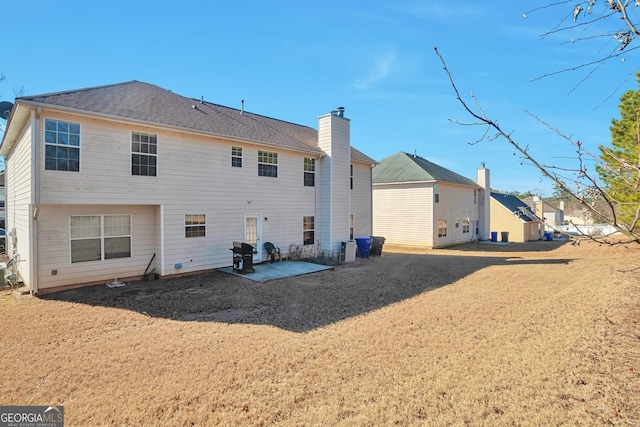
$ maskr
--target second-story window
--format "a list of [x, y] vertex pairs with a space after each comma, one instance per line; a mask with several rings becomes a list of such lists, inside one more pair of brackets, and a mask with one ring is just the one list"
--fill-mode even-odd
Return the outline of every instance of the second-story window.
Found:
[[278, 153], [274, 152], [270, 152], [258, 150], [258, 176], [274, 177], [278, 177]]
[[45, 170], [68, 171], [79, 172], [80, 142], [80, 124], [75, 122], [45, 118]]
[[231, 166], [234, 167], [242, 167], [242, 147], [232, 146], [231, 151]]
[[304, 186], [315, 186], [315, 159], [304, 157]]
[[131, 159], [131, 165], [132, 175], [149, 176], [157, 176], [157, 135], [138, 132], [132, 132], [131, 147], [132, 156]]

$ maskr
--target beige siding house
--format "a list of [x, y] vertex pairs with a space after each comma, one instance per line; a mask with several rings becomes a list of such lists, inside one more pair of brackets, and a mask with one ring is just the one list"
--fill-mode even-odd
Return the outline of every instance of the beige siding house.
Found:
[[275, 242], [284, 252], [292, 245], [314, 246], [314, 250], [334, 259], [340, 252], [341, 243], [356, 235], [372, 234], [371, 168], [376, 162], [350, 145], [350, 121], [341, 109], [319, 117], [317, 129], [181, 96], [145, 82], [132, 82], [57, 93], [17, 98], [10, 115], [0, 151], [6, 157], [7, 217], [7, 251], [17, 262], [21, 279], [34, 294], [84, 284], [141, 277], [149, 263], [161, 277], [194, 272], [232, 265], [232, 241], [245, 241], [257, 247], [256, 262], [265, 258], [263, 242]]
[[[491, 192], [491, 214], [490, 227], [496, 238], [502, 241], [504, 236], [507, 241], [516, 242], [523, 242], [540, 240], [544, 233], [544, 221], [537, 217], [528, 205], [515, 196], [496, 192]], [[505, 236], [503, 233], [509, 233]]]
[[489, 204], [488, 200], [489, 178], [489, 171], [483, 167], [478, 170], [478, 183], [418, 156], [401, 152], [381, 160], [372, 170], [373, 180], [373, 235], [384, 237], [386, 246], [404, 248], [436, 248], [486, 238], [489, 224]]

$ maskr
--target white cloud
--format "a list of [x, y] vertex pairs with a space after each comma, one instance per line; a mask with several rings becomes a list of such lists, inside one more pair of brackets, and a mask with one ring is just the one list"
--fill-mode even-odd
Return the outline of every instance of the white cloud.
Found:
[[375, 84], [389, 77], [395, 70], [398, 59], [394, 50], [389, 50], [384, 52], [376, 57], [370, 69], [365, 77], [356, 80], [354, 84], [355, 88], [359, 90], [364, 90], [368, 89]]
[[485, 14], [485, 7], [476, 3], [454, 3], [448, 4], [444, 2], [437, 3], [431, 2], [425, 4], [423, 1], [410, 1], [398, 7], [398, 10], [421, 19], [440, 22], [445, 21], [460, 21], [466, 18], [476, 18]]

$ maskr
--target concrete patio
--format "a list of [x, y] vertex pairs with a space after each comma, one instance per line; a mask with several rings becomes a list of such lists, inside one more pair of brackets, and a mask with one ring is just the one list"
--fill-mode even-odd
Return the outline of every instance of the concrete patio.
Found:
[[219, 271], [245, 278], [254, 281], [263, 283], [268, 281], [308, 274], [326, 270], [333, 270], [335, 267], [322, 265], [301, 261], [281, 261], [272, 263], [265, 262], [258, 264], [254, 264], [254, 273], [241, 274], [240, 272], [234, 271], [232, 266], [218, 269]]

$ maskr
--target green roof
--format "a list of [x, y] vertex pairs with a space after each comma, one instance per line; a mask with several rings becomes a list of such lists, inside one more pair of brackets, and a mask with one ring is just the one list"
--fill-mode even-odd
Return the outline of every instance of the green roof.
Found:
[[458, 174], [421, 157], [402, 152], [399, 152], [380, 161], [372, 170], [373, 184], [390, 183], [413, 182], [423, 182], [432, 181], [479, 187], [477, 183], [472, 180]]

